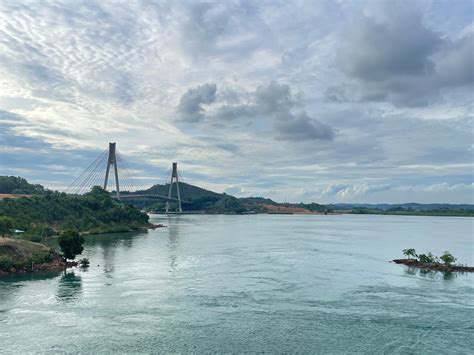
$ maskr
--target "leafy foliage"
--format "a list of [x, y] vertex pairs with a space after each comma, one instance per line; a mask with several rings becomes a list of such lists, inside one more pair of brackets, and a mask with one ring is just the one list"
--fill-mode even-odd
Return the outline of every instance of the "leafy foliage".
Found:
[[106, 232], [118, 229], [129, 231], [137, 229], [148, 223], [148, 216], [132, 206], [122, 204], [111, 197], [109, 193], [98, 187], [94, 187], [91, 192], [82, 196], [73, 196], [63, 193], [47, 191], [44, 195], [36, 195], [28, 198], [4, 199], [0, 201], [0, 215], [13, 219], [13, 227], [24, 230], [27, 237], [38, 236], [46, 237], [52, 234], [54, 228], [57, 231], [69, 229], [79, 231], [85, 231]]
[[422, 254], [418, 255], [418, 260], [423, 263], [431, 263], [435, 262], [435, 258], [433, 254], [429, 252], [428, 254]]
[[10, 176], [0, 176], [0, 193], [9, 194], [42, 194], [46, 192], [43, 186], [38, 184], [34, 185], [29, 183], [26, 179], [20, 177]]
[[412, 258], [416, 258], [418, 257], [416, 253], [415, 249], [411, 248], [409, 249], [405, 249], [403, 250], [403, 254], [407, 256], [409, 258], [414, 257]]
[[457, 260], [450, 252], [446, 251], [445, 251], [443, 255], [439, 258], [435, 256], [430, 252], [426, 254], [421, 254], [417, 255], [415, 249], [411, 248], [409, 249], [403, 249], [402, 253], [408, 257], [408, 258], [412, 257], [418, 260], [419, 262], [424, 263], [439, 263], [440, 259], [445, 265], [449, 266], [453, 263], [457, 261]]
[[4, 216], [0, 216], [0, 236], [4, 236], [5, 235], [10, 234], [10, 230], [13, 228], [14, 224], [14, 219], [10, 217]]
[[79, 235], [78, 231], [70, 230], [65, 230], [58, 239], [58, 243], [65, 258], [68, 259], [74, 259], [76, 255], [82, 254], [83, 249], [83, 245], [85, 241], [83, 237]]
[[440, 258], [445, 264], [449, 266], [457, 260], [450, 252], [446, 251], [445, 251], [443, 255]]

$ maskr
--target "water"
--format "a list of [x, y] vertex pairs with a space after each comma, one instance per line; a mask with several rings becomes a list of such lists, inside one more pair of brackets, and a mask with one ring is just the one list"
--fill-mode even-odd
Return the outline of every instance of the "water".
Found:
[[438, 255], [448, 249], [463, 263], [474, 264], [473, 218], [402, 217], [394, 216], [308, 216], [286, 215], [222, 216], [182, 216], [168, 217], [152, 216], [154, 222], [167, 224], [168, 228], [137, 234], [116, 234], [87, 237], [84, 255], [92, 262], [87, 272], [76, 269], [54, 274], [17, 276], [0, 279], [0, 352], [15, 353], [35, 352], [100, 353], [125, 352], [188, 352], [347, 353], [471, 353], [474, 348], [474, 275], [445, 275], [438, 273], [422, 273], [387, 261], [402, 256], [401, 249], [412, 247], [419, 252], [432, 252]]

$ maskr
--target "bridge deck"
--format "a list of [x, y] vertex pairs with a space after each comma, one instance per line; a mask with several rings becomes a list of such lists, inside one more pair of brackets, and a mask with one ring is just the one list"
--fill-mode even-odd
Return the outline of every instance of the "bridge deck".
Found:
[[161, 195], [138, 194], [133, 195], [131, 194], [121, 194], [119, 198], [117, 196], [113, 196], [113, 198], [117, 198], [121, 200], [128, 199], [160, 199], [172, 201], [178, 201], [178, 199], [177, 198], [169, 197]]

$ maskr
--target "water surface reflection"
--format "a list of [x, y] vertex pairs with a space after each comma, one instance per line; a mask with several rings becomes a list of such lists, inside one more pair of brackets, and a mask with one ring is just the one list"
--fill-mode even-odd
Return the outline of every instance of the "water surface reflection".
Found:
[[80, 276], [76, 275], [74, 271], [66, 270], [62, 275], [59, 281], [57, 290], [56, 295], [56, 300], [62, 303], [66, 303], [71, 302], [77, 300], [80, 296], [82, 292], [82, 281]]

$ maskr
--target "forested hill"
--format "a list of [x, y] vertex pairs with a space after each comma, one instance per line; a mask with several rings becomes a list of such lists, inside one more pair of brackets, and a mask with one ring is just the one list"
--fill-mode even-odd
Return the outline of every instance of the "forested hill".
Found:
[[[183, 209], [187, 211], [198, 211], [210, 213], [227, 213], [234, 214], [245, 213], [247, 210], [246, 206], [236, 197], [223, 193], [221, 194], [192, 185], [180, 182], [180, 193], [183, 205]], [[133, 204], [138, 207], [151, 211], [163, 212], [165, 208], [165, 201], [149, 200], [151, 201], [134, 201]], [[169, 184], [163, 185], [157, 184], [146, 190], [139, 191], [138, 193], [148, 195], [146, 194], [168, 196], [169, 190]], [[177, 203], [171, 202], [171, 211], [177, 211]], [[177, 198], [176, 186], [173, 184], [172, 197]]]
[[474, 205], [470, 204], [459, 204], [437, 203], [424, 204], [416, 203], [389, 204], [358, 204], [342, 203], [340, 204], [331, 204], [330, 207], [340, 210], [347, 209], [367, 208], [368, 209], [378, 209], [382, 210], [397, 209], [403, 208], [404, 209], [410, 209], [422, 211], [447, 209], [445, 210], [474, 210]]
[[[237, 214], [246, 213], [326, 213], [331, 211], [325, 206], [314, 203], [308, 204], [302, 204], [278, 203], [270, 199], [259, 197], [238, 198], [224, 193], [218, 193], [189, 184], [184, 183], [180, 183], [180, 193], [184, 211], [197, 211], [209, 213]], [[151, 211], [162, 212], [165, 208], [165, 201], [158, 201], [141, 201], [133, 202], [135, 206]], [[155, 185], [148, 189], [138, 192], [145, 195], [150, 194], [168, 196], [169, 190], [169, 184], [164, 185]], [[177, 211], [177, 203], [171, 202], [171, 211]], [[176, 186], [174, 184], [172, 192], [172, 197], [177, 198]]]
[[38, 184], [31, 184], [25, 179], [21, 177], [9, 176], [0, 176], [0, 194], [42, 194], [46, 192], [43, 186]]
[[[214, 197], [221, 198], [227, 195], [221, 194], [208, 190], [192, 185], [180, 181], [179, 185], [180, 189], [180, 193], [183, 200], [188, 201], [194, 201], [200, 198], [207, 197]], [[146, 190], [140, 191], [140, 193], [167, 196], [169, 192], [169, 184], [162, 185], [158, 184]], [[173, 192], [172, 196], [175, 197], [177, 196], [176, 187], [177, 186], [173, 185]]]
[[62, 193], [48, 191], [42, 195], [34, 195], [29, 197], [13, 198], [5, 198], [0, 201], [0, 236], [7, 235], [13, 230], [17, 229], [25, 231], [24, 236], [36, 238], [43, 236], [49, 236], [67, 229], [95, 233], [125, 231], [136, 230], [142, 227], [148, 226], [148, 216], [133, 206], [123, 204], [111, 197], [109, 193], [98, 187], [94, 187], [91, 192], [80, 196], [69, 195]]

